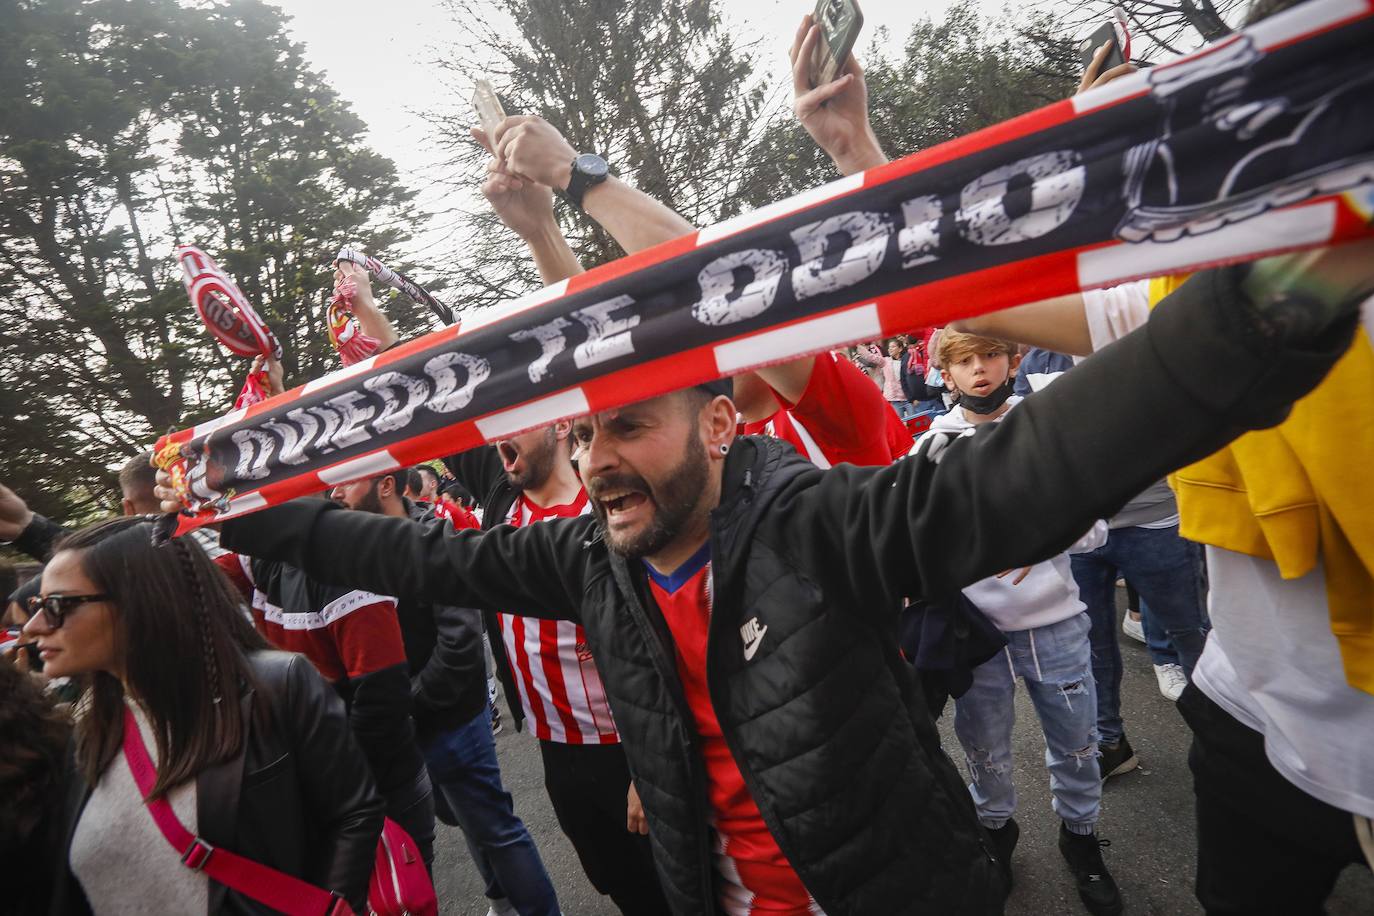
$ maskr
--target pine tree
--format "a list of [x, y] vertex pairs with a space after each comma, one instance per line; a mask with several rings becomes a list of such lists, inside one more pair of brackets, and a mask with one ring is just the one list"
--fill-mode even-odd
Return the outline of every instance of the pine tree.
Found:
[[[384, 258], [405, 236], [411, 213], [392, 164], [361, 144], [362, 124], [306, 64], [285, 33], [282, 13], [256, 0], [184, 8], [169, 0], [24, 0], [7, 19], [0, 63], [0, 263], [0, 435], [5, 443], [0, 479], [56, 515], [69, 517], [113, 500], [111, 468], [150, 444], [164, 430], [226, 411], [247, 370], [247, 361], [228, 356], [203, 328], [187, 300], [171, 250], [178, 241], [199, 244], [220, 260], [284, 343], [289, 382], [313, 377], [332, 366], [321, 313], [332, 279], [326, 262], [343, 242], [360, 242]], [[403, 329], [415, 329], [422, 320], [410, 306], [392, 311]]]

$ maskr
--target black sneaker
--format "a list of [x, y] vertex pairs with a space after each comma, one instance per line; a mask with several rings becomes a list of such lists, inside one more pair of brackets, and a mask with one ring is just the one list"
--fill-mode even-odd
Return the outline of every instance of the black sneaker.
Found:
[[986, 828], [992, 848], [997, 857], [1004, 881], [1005, 894], [1009, 895], [1012, 889], [1013, 881], [1013, 875], [1011, 865], [1013, 852], [1019, 839], [1020, 829], [1014, 818], [1009, 818], [1007, 822], [999, 829]]
[[1099, 743], [1100, 756], [1098, 760], [1101, 778], [1103, 782], [1110, 778], [1130, 771], [1138, 767], [1139, 762], [1127, 738], [1123, 735], [1119, 741], [1113, 744]]
[[492, 733], [493, 736], [499, 735], [503, 730], [500, 711], [496, 705], [492, 705], [490, 708], [491, 713]]
[[1058, 842], [1059, 848], [1074, 878], [1080, 898], [1089, 912], [1095, 916], [1117, 916], [1125, 910], [1117, 885], [1107, 869], [1101, 855], [1101, 848], [1111, 845], [1109, 840], [1099, 840], [1096, 834], [1082, 835], [1073, 834], [1061, 823]]

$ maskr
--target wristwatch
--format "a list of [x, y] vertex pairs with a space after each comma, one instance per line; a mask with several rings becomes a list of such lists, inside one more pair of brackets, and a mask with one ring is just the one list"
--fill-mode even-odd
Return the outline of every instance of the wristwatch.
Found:
[[609, 174], [609, 166], [603, 158], [594, 154], [585, 153], [577, 155], [572, 163], [572, 171], [568, 186], [562, 194], [571, 204], [581, 210], [585, 193], [591, 188], [605, 181]]

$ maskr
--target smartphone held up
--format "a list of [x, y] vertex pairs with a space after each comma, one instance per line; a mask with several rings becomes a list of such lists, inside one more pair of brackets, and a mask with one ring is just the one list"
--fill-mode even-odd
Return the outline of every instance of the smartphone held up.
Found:
[[818, 0], [812, 17], [819, 28], [819, 40], [816, 45], [811, 64], [811, 84], [813, 88], [831, 82], [842, 73], [845, 63], [853, 48], [863, 23], [863, 16], [855, 0]]
[[482, 128], [488, 138], [494, 138], [496, 129], [504, 119], [506, 115], [490, 82], [485, 79], [479, 79], [475, 81], [474, 93], [471, 100]]
[[1126, 14], [1120, 7], [1114, 7], [1109, 17], [1078, 43], [1077, 48], [1082, 65], [1085, 70], [1091, 65], [1095, 55], [1105, 42], [1111, 46], [1097, 72], [1103, 73], [1130, 60], [1131, 50], [1131, 41]]

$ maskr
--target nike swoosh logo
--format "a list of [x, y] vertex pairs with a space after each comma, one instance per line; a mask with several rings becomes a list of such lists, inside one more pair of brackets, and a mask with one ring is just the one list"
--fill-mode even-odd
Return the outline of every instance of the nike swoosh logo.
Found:
[[744, 659], [749, 662], [757, 652], [767, 631], [768, 627], [765, 625], [758, 630], [753, 640], [752, 640], [744, 646]]

